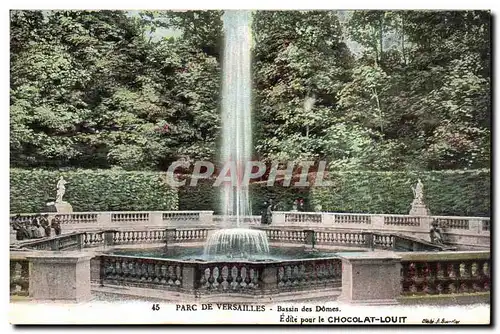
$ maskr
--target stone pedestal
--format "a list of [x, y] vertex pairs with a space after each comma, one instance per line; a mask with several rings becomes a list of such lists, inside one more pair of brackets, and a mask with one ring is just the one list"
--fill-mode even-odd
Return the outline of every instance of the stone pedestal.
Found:
[[114, 245], [114, 236], [115, 232], [119, 232], [115, 230], [107, 230], [103, 232], [104, 240], [104, 245], [106, 246], [110, 246]]
[[305, 236], [305, 243], [306, 247], [314, 248], [315, 244], [315, 234], [314, 230], [304, 230]]
[[47, 207], [48, 206], [50, 211], [54, 211], [58, 213], [72, 213], [73, 211], [71, 204], [67, 202], [63, 201], [64, 202], [53, 202], [47, 203]]
[[187, 291], [193, 291], [196, 284], [196, 269], [194, 265], [189, 264], [185, 264], [182, 268], [182, 285], [181, 287]]
[[358, 253], [346, 253], [340, 256], [342, 260], [342, 293], [337, 301], [354, 304], [381, 304], [386, 305], [397, 304], [396, 298], [400, 296], [401, 292], [400, 270], [401, 266], [400, 261], [401, 257], [392, 252], [362, 252]]
[[47, 252], [39, 255], [27, 256], [31, 264], [29, 282], [29, 296], [35, 300], [49, 300], [79, 302], [88, 301], [91, 297], [90, 272], [90, 260], [92, 256], [79, 253], [68, 252], [63, 253], [59, 252]]
[[427, 216], [431, 214], [429, 210], [424, 203], [420, 204], [412, 203], [412, 205], [409, 215], [418, 216]]
[[263, 270], [261, 278], [262, 280], [262, 289], [267, 292], [271, 292], [276, 290], [277, 288], [277, 280], [278, 270], [276, 267], [272, 266], [265, 266]]

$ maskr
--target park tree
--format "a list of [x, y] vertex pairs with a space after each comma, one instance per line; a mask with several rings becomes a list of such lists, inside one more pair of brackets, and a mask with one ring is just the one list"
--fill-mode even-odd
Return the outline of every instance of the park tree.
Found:
[[[490, 163], [491, 123], [490, 12], [481, 11], [257, 11], [253, 13], [254, 146], [256, 159], [279, 160], [327, 159], [335, 169], [377, 170], [419, 170], [488, 168]], [[122, 168], [132, 170], [165, 170], [173, 160], [216, 159], [220, 130], [220, 92], [222, 32], [222, 11], [75, 11], [56, 10], [52, 11], [11, 11], [10, 147], [12, 167]]]
[[255, 108], [257, 131], [256, 149], [262, 158], [270, 160], [290, 160], [313, 159], [323, 157], [328, 153], [327, 148], [334, 144], [326, 140], [329, 131], [335, 131], [331, 126], [342, 117], [337, 110], [337, 94], [350, 77], [351, 54], [343, 40], [342, 30], [335, 12], [319, 11], [264, 11], [255, 13], [253, 30], [255, 37], [255, 56], [254, 75], [256, 103]]

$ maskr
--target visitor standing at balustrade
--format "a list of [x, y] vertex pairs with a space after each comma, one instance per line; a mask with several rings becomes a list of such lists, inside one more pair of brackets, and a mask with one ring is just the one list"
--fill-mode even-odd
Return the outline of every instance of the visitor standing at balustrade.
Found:
[[46, 213], [45, 215], [41, 217], [40, 222], [41, 227], [43, 228], [45, 237], [50, 237], [51, 235], [51, 228], [49, 223], [48, 216]]
[[300, 212], [304, 212], [305, 210], [304, 200], [301, 198], [298, 202], [298, 211]]
[[45, 236], [45, 230], [42, 224], [43, 220], [43, 216], [39, 215], [38, 218], [38, 225], [36, 226], [37, 228], [37, 237], [41, 238]]
[[16, 240], [23, 240], [25, 237], [25, 233], [23, 223], [19, 214], [14, 218], [12, 225], [12, 227], [16, 232]]
[[54, 230], [56, 235], [60, 235], [61, 233], [61, 225], [59, 216], [54, 216], [56, 217], [52, 219], [51, 226]]
[[267, 207], [267, 203], [265, 200], [261, 209], [261, 224], [267, 224], [268, 222]]
[[41, 238], [42, 236], [42, 234], [39, 229], [40, 227], [39, 220], [39, 216], [36, 216], [32, 221], [30, 228], [30, 233], [32, 238]]
[[271, 225], [270, 224], [272, 223], [272, 212], [274, 208], [273, 205], [273, 201], [271, 198], [269, 201], [269, 204], [266, 210], [267, 220], [267, 224]]

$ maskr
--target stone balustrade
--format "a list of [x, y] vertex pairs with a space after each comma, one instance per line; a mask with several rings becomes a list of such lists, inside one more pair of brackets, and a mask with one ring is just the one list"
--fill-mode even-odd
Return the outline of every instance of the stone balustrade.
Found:
[[307, 289], [311, 287], [317, 288], [320, 287], [340, 287], [342, 278], [342, 267], [341, 260], [337, 258], [327, 258], [325, 259], [316, 259], [293, 261], [284, 261], [277, 264], [278, 277], [277, 288], [281, 291], [295, 291], [301, 289]]
[[[317, 213], [301, 212], [286, 212], [288, 213], [284, 213], [284, 222], [290, 224], [300, 224], [305, 223], [316, 224], [321, 223], [322, 219], [322, 215]], [[274, 215], [273, 213], [273, 217], [274, 219]]]
[[294, 242], [303, 243], [305, 240], [306, 234], [304, 231], [300, 231], [271, 229], [265, 229], [267, 236], [269, 241], [273, 242], [287, 242], [296, 243]]
[[11, 246], [12, 250], [20, 250], [24, 249], [52, 251], [71, 250], [104, 246], [139, 244], [158, 244], [170, 242], [178, 243], [193, 242], [199, 242], [207, 239], [209, 231], [208, 229], [176, 229], [124, 230], [89, 231], [81, 232], [76, 232], [64, 235], [46, 238], [34, 239], [23, 241]]
[[180, 290], [183, 285], [183, 263], [179, 261], [175, 261], [162, 259], [144, 258], [125, 256], [100, 256], [101, 274], [101, 283], [104, 284], [135, 286], [168, 290]]
[[414, 253], [401, 253], [402, 275], [401, 279], [403, 295], [426, 295], [489, 292], [491, 285], [491, 265], [490, 252], [447, 252], [433, 253], [418, 252]]
[[490, 218], [486, 217], [465, 217], [443, 216], [422, 216], [400, 215], [378, 214], [358, 214], [325, 212], [319, 213], [297, 212], [287, 212], [275, 211], [273, 214], [271, 227], [282, 229], [289, 228], [300, 228], [305, 229], [309, 228], [334, 229], [343, 228], [355, 231], [373, 231], [389, 233], [400, 233], [410, 236], [418, 237], [426, 240], [430, 240], [430, 236], [429, 232], [433, 222], [437, 222], [442, 229], [445, 242], [458, 245], [463, 244], [468, 246], [489, 247], [490, 237]]
[[364, 247], [368, 246], [367, 241], [366, 234], [362, 232], [337, 231], [333, 232], [321, 231], [316, 233], [316, 240], [317, 244], [322, 245], [328, 245], [351, 246], [357, 246]]
[[161, 289], [179, 291], [194, 291], [198, 294], [220, 294], [231, 293], [257, 295], [280, 292], [314, 289], [319, 287], [328, 288], [337, 288], [341, 286], [342, 267], [340, 259], [336, 258], [294, 260], [290, 261], [254, 262], [250, 261], [223, 261], [209, 262], [170, 260], [147, 258], [142, 258], [130, 256], [101, 255], [100, 259], [102, 284]]
[[31, 239], [24, 241], [19, 242], [10, 247], [14, 249], [27, 249], [49, 251], [72, 250], [77, 250], [83, 248], [83, 242], [84, 234], [75, 232], [63, 235], [56, 236], [37, 239]]
[[166, 230], [150, 230], [146, 231], [113, 231], [113, 244], [117, 245], [130, 244], [139, 244], [156, 243], [160, 243], [165, 242], [166, 234]]
[[449, 246], [433, 244], [424, 240], [397, 234], [386, 233], [366, 231], [357, 231], [336, 229], [331, 231], [323, 230], [314, 231], [312, 230], [281, 230], [270, 228], [260, 228], [266, 232], [269, 241], [280, 243], [305, 244], [311, 245], [313, 242], [307, 239], [308, 234], [312, 233], [314, 240], [314, 244], [320, 246], [340, 246], [362, 248], [387, 250], [410, 251], [427, 250], [431, 251], [438, 250], [449, 250]]
[[[214, 225], [219, 226], [231, 226], [231, 225], [236, 223], [238, 218], [235, 216], [218, 215], [214, 215], [213, 218]], [[260, 225], [261, 221], [261, 216], [253, 215], [249, 216], [240, 216], [239, 219], [240, 223], [241, 223], [247, 226], [251, 226]]]
[[[303, 230], [308, 228], [321, 229], [347, 229], [354, 232], [361, 231], [369, 231], [389, 233], [400, 233], [430, 241], [429, 231], [433, 222], [437, 222], [444, 233], [444, 242], [451, 244], [488, 248], [490, 241], [490, 218], [484, 217], [423, 216], [376, 214], [360, 214], [321, 212], [284, 212], [274, 211], [271, 226], [278, 229], [299, 228]], [[91, 231], [97, 229], [129, 230], [133, 229], [140, 230], [147, 228], [157, 229], [162, 228], [204, 228], [229, 227], [233, 226], [236, 218], [231, 216], [213, 216], [213, 211], [158, 211], [144, 212], [78, 212], [70, 214], [57, 214], [61, 219], [63, 233], [70, 231]], [[241, 218], [245, 225], [251, 227], [261, 226], [259, 216], [246, 216]], [[28, 221], [34, 218], [36, 214], [21, 214], [21, 219]], [[15, 242], [15, 233], [11, 230], [11, 242]], [[56, 213], [49, 213], [49, 220], [53, 217]], [[13, 221], [15, 215], [11, 215], [10, 220]]]
[[[371, 291], [355, 294], [351, 291], [354, 284], [364, 284], [354, 273], [378, 265], [386, 264], [381, 257], [380, 252], [349, 253], [351, 258], [322, 258], [275, 261], [189, 261], [118, 255], [97, 255], [91, 260], [98, 268], [90, 267], [92, 282], [114, 286], [128, 286], [200, 294], [220, 294], [259, 295], [342, 287], [344, 297], [365, 299], [363, 293], [373, 297]], [[491, 263], [489, 251], [423, 252], [397, 252], [392, 261], [402, 268], [397, 270], [397, 287], [390, 288], [401, 296], [472, 294], [489, 292], [491, 288]], [[30, 261], [41, 257], [36, 255], [40, 253], [46, 263], [50, 258], [50, 252], [37, 252], [37, 250], [52, 250], [55, 257], [65, 258], [63, 250], [101, 246], [111, 236], [111, 243], [119, 245], [163, 242], [165, 238], [170, 238], [179, 243], [192, 240], [201, 240], [207, 237], [208, 231], [204, 229], [180, 230], [165, 230], [85, 232], [71, 235], [32, 241], [26, 248], [10, 249], [10, 295], [27, 296], [30, 289]], [[412, 240], [406, 236], [368, 232], [341, 232], [317, 231], [318, 244], [332, 244], [397, 250], [399, 242]], [[266, 233], [272, 241], [304, 243], [309, 231], [284, 231], [267, 229]], [[354, 268], [348, 277], [343, 276], [341, 261], [348, 262]], [[49, 245], [40, 247], [43, 242]], [[394, 275], [391, 270], [391, 283]]]
[[263, 287], [262, 277], [264, 267], [261, 263], [243, 262], [211, 262], [209, 263], [200, 263], [195, 266], [195, 282], [193, 282], [193, 286], [198, 292], [203, 294], [235, 292], [240, 293], [252, 294], [260, 292]]
[[177, 242], [191, 242], [189, 241], [197, 242], [206, 240], [208, 236], [208, 230], [206, 229], [176, 229], [175, 232], [175, 239], [173, 239]]
[[421, 218], [419, 217], [404, 216], [398, 215], [387, 215], [383, 216], [384, 221], [384, 225], [404, 226], [406, 227], [410, 226], [413, 227], [420, 227], [421, 223]]
[[[151, 227], [180, 227], [213, 226], [213, 211], [133, 211], [129, 212], [121, 211], [119, 212], [77, 212], [65, 214], [53, 213], [41, 213], [41, 215], [47, 214], [50, 222], [56, 216], [60, 217], [61, 226], [63, 231], [72, 231], [93, 230], [97, 228], [108, 229], [123, 229]], [[32, 221], [38, 214], [20, 214], [21, 221]], [[10, 223], [12, 224], [16, 217], [16, 214], [10, 214]]]

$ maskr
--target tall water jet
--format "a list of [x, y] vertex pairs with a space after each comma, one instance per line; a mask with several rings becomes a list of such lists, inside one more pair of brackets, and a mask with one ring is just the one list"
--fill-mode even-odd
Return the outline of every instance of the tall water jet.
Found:
[[224, 38], [224, 45], [222, 91], [222, 136], [221, 161], [224, 166], [229, 166], [232, 182], [223, 185], [221, 195], [222, 213], [228, 218], [228, 222], [234, 222], [236, 226], [232, 228], [219, 230], [210, 235], [205, 245], [204, 255], [208, 257], [219, 256], [249, 259], [269, 253], [269, 246], [266, 232], [254, 229], [240, 228], [244, 216], [251, 215], [248, 184], [243, 184], [242, 179], [247, 163], [251, 160], [252, 148], [251, 105], [251, 11], [226, 11], [223, 16]]
[[251, 32], [251, 11], [225, 11], [223, 18], [224, 40], [223, 70], [222, 87], [222, 140], [221, 157], [223, 166], [228, 162], [234, 165], [231, 174], [236, 170], [236, 184], [225, 184], [221, 191], [221, 202], [223, 215], [235, 217], [236, 226], [240, 226], [242, 216], [251, 215], [248, 185], [241, 184], [241, 179], [247, 162], [251, 160], [252, 150], [251, 105], [251, 45], [252, 41]]

